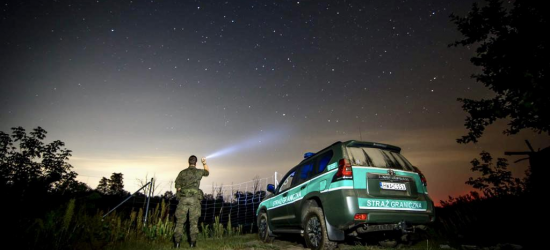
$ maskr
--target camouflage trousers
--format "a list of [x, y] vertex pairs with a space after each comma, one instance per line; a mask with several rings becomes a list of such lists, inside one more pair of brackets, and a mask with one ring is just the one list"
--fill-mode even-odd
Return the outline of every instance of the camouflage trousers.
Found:
[[174, 240], [179, 243], [182, 239], [184, 227], [188, 216], [189, 218], [189, 225], [190, 229], [189, 236], [190, 241], [196, 241], [198, 233], [198, 221], [201, 214], [201, 202], [196, 198], [190, 197], [179, 198], [179, 202], [175, 214], [177, 221], [174, 236]]

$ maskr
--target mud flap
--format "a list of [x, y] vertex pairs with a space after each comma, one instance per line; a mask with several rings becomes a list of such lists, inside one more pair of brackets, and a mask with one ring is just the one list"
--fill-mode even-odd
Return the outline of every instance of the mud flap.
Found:
[[271, 229], [270, 230], [269, 222], [267, 225], [268, 236], [273, 237], [277, 237], [277, 235], [273, 233]]
[[334, 241], [344, 241], [345, 239], [345, 235], [343, 230], [339, 230], [339, 229], [331, 225], [326, 218], [326, 215], [325, 218], [325, 222], [327, 230], [327, 233], [329, 240]]

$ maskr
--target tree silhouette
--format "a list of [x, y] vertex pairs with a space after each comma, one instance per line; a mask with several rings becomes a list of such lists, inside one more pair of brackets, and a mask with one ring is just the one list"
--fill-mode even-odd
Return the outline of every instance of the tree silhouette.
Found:
[[96, 189], [99, 193], [106, 195], [111, 195], [120, 196], [129, 195], [129, 192], [128, 192], [124, 190], [123, 175], [122, 173], [112, 173], [111, 177], [108, 180], [106, 177], [102, 177]]
[[122, 196], [128, 194], [126, 193], [129, 193], [124, 190], [123, 178], [123, 174], [121, 173], [113, 173], [108, 181], [108, 193], [111, 195], [117, 195]]
[[71, 155], [71, 151], [65, 148], [65, 144], [61, 141], [57, 140], [50, 143], [43, 142], [47, 133], [42, 127], [37, 127], [31, 132], [27, 134], [24, 128], [20, 127], [12, 128], [12, 136], [0, 131], [0, 189], [7, 191], [12, 195], [23, 197], [23, 196], [38, 195], [45, 193], [62, 193], [87, 189], [87, 186], [76, 181], [77, 173], [71, 170], [72, 166], [67, 162]]
[[97, 186], [96, 190], [102, 194], [108, 194], [109, 192], [109, 179], [105, 178], [107, 177], [102, 177], [102, 178], [99, 182], [98, 186]]
[[515, 0], [512, 6], [504, 7], [500, 0], [487, 0], [487, 4], [481, 8], [474, 3], [471, 12], [465, 17], [451, 15], [451, 19], [465, 38], [454, 43], [449, 46], [475, 46], [477, 55], [470, 60], [476, 66], [481, 67], [482, 73], [471, 76], [495, 92], [496, 96], [491, 99], [474, 100], [462, 98], [457, 99], [464, 104], [462, 108], [469, 114], [465, 122], [465, 127], [469, 130], [468, 134], [457, 139], [457, 143], [476, 143], [483, 133], [486, 127], [500, 119], [510, 119], [508, 126], [504, 133], [508, 135], [515, 134], [524, 129], [531, 129], [537, 133], [550, 132], [550, 114], [549, 81], [550, 57], [549, 48], [550, 40], [544, 31], [550, 29], [544, 1], [537, 1]]
[[525, 181], [518, 178], [513, 178], [511, 171], [507, 170], [508, 164], [507, 160], [503, 158], [498, 158], [496, 164], [493, 164], [493, 157], [487, 152], [484, 151], [480, 153], [481, 161], [477, 159], [477, 158], [471, 161], [472, 166], [471, 171], [481, 173], [481, 177], [475, 178], [470, 177], [466, 184], [470, 185], [474, 188], [482, 191], [485, 197], [492, 197], [510, 195], [521, 195], [524, 190], [525, 192], [525, 183], [528, 178], [527, 176]]

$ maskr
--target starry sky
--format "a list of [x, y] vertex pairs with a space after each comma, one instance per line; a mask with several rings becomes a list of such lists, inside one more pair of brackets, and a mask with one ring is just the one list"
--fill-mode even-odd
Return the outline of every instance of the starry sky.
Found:
[[[231, 153], [210, 159], [211, 176], [203, 180], [202, 185], [241, 183], [256, 176], [267, 177], [276, 172], [281, 176], [302, 159], [305, 152], [315, 152], [337, 141], [356, 139], [393, 144], [403, 148], [402, 154], [426, 174], [431, 197], [436, 201], [468, 192], [470, 188], [464, 183], [471, 174], [469, 162], [484, 149], [501, 158], [505, 150], [526, 150], [523, 140], [529, 139], [535, 148], [547, 147], [549, 138], [526, 131], [509, 138], [501, 134], [507, 122], [500, 122], [490, 127], [478, 144], [458, 145], [455, 140], [466, 133], [463, 123], [466, 115], [456, 98], [490, 98], [494, 94], [469, 76], [480, 71], [469, 62], [476, 48], [447, 46], [461, 37], [449, 17], [451, 13], [466, 15], [473, 1], [454, 0], [380, 1], [273, 1], [221, 0], [203, 1], [171, 0], [27, 1], [3, 1], [0, 7], [0, 131], [9, 132], [11, 127], [22, 126], [29, 130], [39, 125], [48, 131], [47, 140], [62, 140], [73, 153], [70, 162], [82, 181], [95, 188], [100, 178], [115, 172], [123, 172], [127, 191], [136, 191], [138, 179], [156, 176], [160, 193], [168, 190], [179, 171], [186, 166], [189, 155], [205, 156], [231, 146], [246, 145]], [[518, 164], [512, 170], [520, 177], [526, 165]]]

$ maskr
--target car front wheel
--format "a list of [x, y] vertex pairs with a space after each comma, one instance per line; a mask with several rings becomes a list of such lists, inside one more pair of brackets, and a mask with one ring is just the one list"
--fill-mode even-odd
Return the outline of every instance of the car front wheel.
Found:
[[258, 217], [257, 225], [258, 227], [258, 236], [261, 241], [266, 243], [270, 243], [274, 241], [274, 237], [270, 236], [270, 231], [268, 223], [268, 218], [266, 213], [265, 212], [261, 212]]

